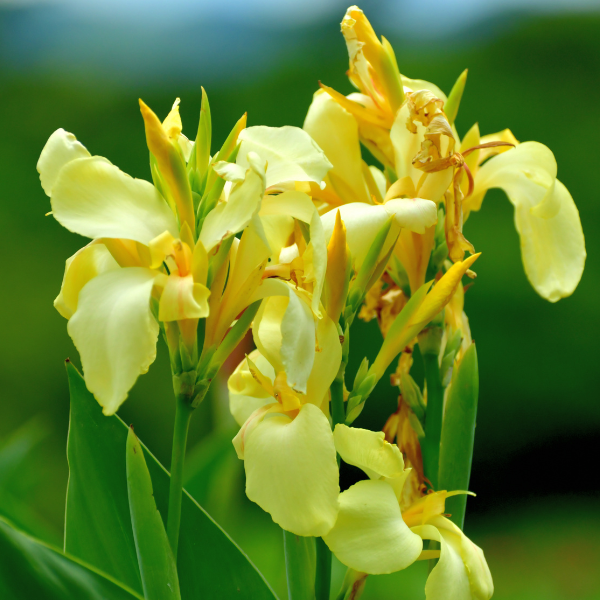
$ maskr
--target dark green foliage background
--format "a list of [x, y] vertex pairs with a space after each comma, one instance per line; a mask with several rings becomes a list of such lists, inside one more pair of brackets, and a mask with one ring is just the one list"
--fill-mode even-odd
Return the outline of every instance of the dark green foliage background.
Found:
[[[599, 486], [592, 458], [600, 423], [597, 347], [600, 333], [598, 299], [600, 292], [600, 220], [598, 150], [600, 114], [596, 107], [600, 96], [600, 16], [527, 19], [495, 37], [482, 36], [462, 45], [428, 47], [392, 39], [403, 73], [436, 82], [446, 93], [463, 68], [469, 67], [469, 79], [457, 121], [461, 135], [477, 120], [484, 134], [510, 127], [520, 141], [537, 140], [549, 146], [557, 157], [560, 178], [570, 190], [580, 210], [589, 256], [582, 282], [573, 297], [552, 305], [537, 297], [524, 276], [510, 204], [500, 192], [489, 192], [480, 214], [473, 214], [464, 230], [482, 256], [477, 265], [478, 279], [467, 294], [467, 309], [478, 351], [481, 378], [479, 412], [471, 490], [479, 495], [468, 503], [466, 530], [486, 552], [497, 585], [496, 599], [590, 599], [600, 597], [598, 573], [600, 521], [597, 505]], [[47, 137], [59, 126], [75, 133], [92, 153], [104, 156], [135, 177], [149, 178], [148, 157], [136, 98], [140, 95], [160, 115], [165, 115], [176, 96], [181, 97], [185, 133], [194, 138], [204, 74], [188, 63], [195, 80], [184, 85], [158, 81], [135, 89], [117, 84], [107, 74], [17, 70], [3, 63], [0, 55], [0, 236], [2, 251], [0, 374], [0, 442], [34, 416], [47, 433], [28, 460], [28, 473], [0, 481], [0, 513], [14, 519], [15, 505], [26, 503], [34, 510], [24, 518], [32, 532], [54, 543], [61, 544], [67, 474], [65, 448], [68, 425], [69, 396], [63, 361], [68, 356], [80, 362], [66, 331], [66, 323], [51, 306], [62, 279], [64, 260], [85, 243], [45, 215], [50, 205], [40, 186], [34, 166]], [[219, 144], [239, 115], [248, 110], [249, 125], [301, 125], [318, 80], [348, 93], [346, 51], [335, 20], [307, 32], [303, 46], [276, 66], [246, 77], [222, 78], [207, 88], [212, 110], [214, 138]], [[265, 515], [244, 499], [242, 467], [226, 439], [233, 425], [227, 417], [226, 389], [222, 382], [193, 418], [190, 440], [189, 490], [244, 548], [283, 598], [284, 578], [281, 534]], [[166, 351], [160, 346], [157, 362], [139, 381], [120, 413], [163, 463], [168, 465], [174, 409]], [[404, 573], [371, 579], [364, 598], [423, 598], [424, 564]], [[368, 404], [360, 423], [379, 429], [395, 406], [394, 392], [383, 382]], [[358, 323], [353, 333], [355, 369], [364, 355], [373, 356], [381, 339], [376, 325]]]

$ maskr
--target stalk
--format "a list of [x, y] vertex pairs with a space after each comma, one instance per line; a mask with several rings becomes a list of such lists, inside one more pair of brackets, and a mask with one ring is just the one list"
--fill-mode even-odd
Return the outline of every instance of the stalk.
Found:
[[316, 600], [329, 600], [330, 596], [332, 559], [332, 553], [325, 543], [322, 538], [316, 538], [316, 564], [315, 587], [315, 596]]
[[422, 442], [423, 464], [425, 475], [434, 490], [438, 490], [439, 456], [443, 417], [444, 389], [442, 385], [437, 354], [425, 353], [423, 357], [427, 387], [427, 403], [425, 429], [425, 437]]
[[184, 463], [187, 438], [190, 420], [193, 409], [185, 398], [178, 397], [176, 401], [176, 409], [172, 451], [168, 514], [167, 525], [167, 534], [170, 545], [176, 561], [177, 556], [181, 514]]

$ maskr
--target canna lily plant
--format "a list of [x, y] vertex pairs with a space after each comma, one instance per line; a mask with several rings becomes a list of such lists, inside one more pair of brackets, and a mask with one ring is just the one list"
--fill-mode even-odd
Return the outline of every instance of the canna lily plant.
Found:
[[[514, 206], [525, 271], [536, 292], [552, 303], [573, 293], [584, 269], [585, 245], [577, 208], [566, 187], [559, 181], [553, 152], [538, 142], [519, 143], [510, 130], [482, 137], [476, 124], [460, 138], [455, 122], [466, 83], [466, 70], [447, 96], [434, 84], [402, 75], [390, 42], [377, 36], [363, 12], [353, 5], [340, 23], [349, 56], [349, 81], [356, 91], [345, 95], [323, 84], [315, 94], [302, 127], [246, 127], [246, 114], [236, 123], [219, 150], [213, 153], [211, 111], [204, 89], [196, 139], [185, 137], [177, 100], [163, 121], [140, 99], [152, 182], [132, 178], [101, 156], [93, 156], [72, 134], [60, 129], [49, 137], [36, 167], [56, 221], [90, 241], [67, 261], [56, 306], [81, 357], [83, 379], [69, 366], [72, 408], [68, 458], [71, 464], [64, 560], [75, 557], [130, 597], [161, 598], [229, 597], [274, 598], [271, 588], [229, 539], [182, 488], [188, 423], [225, 362], [248, 333], [254, 346], [228, 378], [229, 408], [239, 428], [232, 445], [244, 466], [246, 493], [283, 531], [289, 598], [330, 599], [332, 555], [349, 568], [337, 599], [358, 600], [370, 576], [404, 570], [421, 559], [431, 562], [425, 590], [427, 600], [489, 600], [495, 590], [484, 552], [463, 534], [478, 400], [477, 356], [465, 307], [466, 279], [475, 279], [474, 266], [479, 257], [463, 228], [490, 188], [502, 188]], [[170, 475], [115, 415], [139, 377], [151, 367], [161, 335], [169, 350], [176, 409]], [[365, 405], [378, 402], [378, 385], [392, 370], [391, 384], [398, 389], [398, 407], [378, 432], [360, 427]], [[382, 341], [373, 362], [364, 358], [351, 383], [347, 369], [352, 353], [362, 354], [352, 326], [356, 318], [377, 321]], [[415, 360], [422, 361], [426, 380], [420, 386], [411, 373]], [[343, 474], [349, 464], [363, 475], [348, 487]], [[96, 467], [77, 471], [77, 459], [88, 452]], [[363, 160], [363, 146], [379, 162], [376, 166]], [[88, 546], [77, 537], [91, 531]]]

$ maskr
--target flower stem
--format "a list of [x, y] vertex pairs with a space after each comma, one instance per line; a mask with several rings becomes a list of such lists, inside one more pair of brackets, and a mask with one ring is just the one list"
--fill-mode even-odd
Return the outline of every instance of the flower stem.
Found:
[[439, 456], [443, 417], [444, 389], [442, 385], [437, 354], [425, 353], [423, 357], [427, 387], [427, 403], [425, 427], [425, 437], [422, 442], [423, 464], [425, 476], [430, 482], [433, 489], [438, 490]]
[[176, 561], [177, 555], [180, 525], [183, 483], [183, 475], [186, 445], [190, 420], [193, 409], [185, 397], [178, 397], [176, 403], [176, 409], [171, 464], [171, 472], [167, 526], [167, 535]]
[[330, 595], [331, 581], [332, 553], [321, 537], [316, 539], [316, 565], [315, 588], [315, 596], [316, 600], [329, 600]]
[[298, 536], [283, 529], [284, 547], [289, 600], [315, 600], [315, 546], [314, 544], [315, 538]]

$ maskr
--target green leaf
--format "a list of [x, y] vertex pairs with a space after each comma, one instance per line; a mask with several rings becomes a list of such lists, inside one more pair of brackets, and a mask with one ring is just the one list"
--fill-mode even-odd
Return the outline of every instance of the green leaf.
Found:
[[284, 546], [289, 600], [315, 600], [315, 585], [316, 557], [315, 538], [298, 536], [290, 532], [283, 530]]
[[64, 554], [59, 550], [41, 542], [14, 528], [4, 519], [0, 517], [0, 597], [4, 600], [142, 600], [142, 597], [105, 574], [82, 562]]
[[141, 446], [131, 426], [128, 433], [126, 448], [126, 469], [130, 512], [144, 595], [147, 600], [160, 600], [181, 599], [175, 561], [160, 514], [157, 509], [153, 494], [152, 484]]
[[[123, 452], [126, 442], [128, 428], [117, 416], [107, 417], [102, 414], [100, 406], [86, 388], [83, 379], [72, 365], [67, 364], [71, 393], [71, 419], [68, 452], [71, 471], [67, 499], [66, 550], [121, 580], [115, 571], [126, 574], [128, 580], [139, 576], [135, 546], [128, 504], [125, 459]], [[199, 598], [235, 598], [241, 600], [272, 600], [276, 597], [269, 585], [243, 552], [206, 512], [184, 490], [178, 558], [178, 570], [182, 600], [195, 600]], [[165, 524], [167, 514], [169, 490], [169, 474], [142, 443], [141, 444], [152, 483], [156, 505]], [[127, 566], [115, 559], [116, 555], [127, 561]]]
[[[439, 489], [468, 491], [473, 451], [479, 386], [477, 352], [473, 342], [465, 353], [453, 377], [446, 404], [440, 448]], [[466, 507], [467, 495], [459, 495], [447, 499], [446, 510], [452, 515], [451, 520], [462, 529]]]

